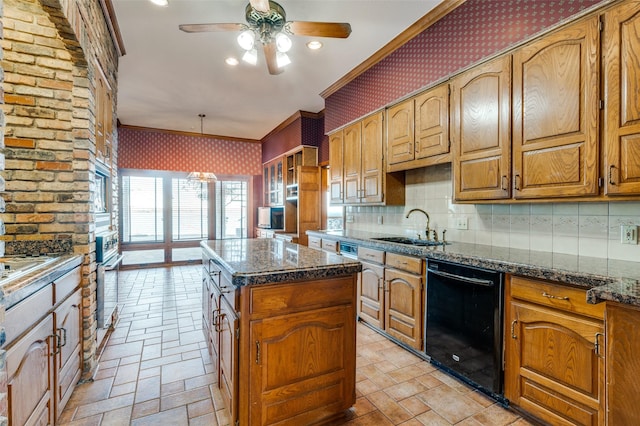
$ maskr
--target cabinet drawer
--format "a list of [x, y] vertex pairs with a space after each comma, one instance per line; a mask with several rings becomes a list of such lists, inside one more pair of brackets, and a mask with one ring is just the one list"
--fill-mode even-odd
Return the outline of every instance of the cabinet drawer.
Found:
[[362, 247], [358, 247], [358, 257], [359, 259], [377, 263], [384, 264], [385, 258], [385, 252], [383, 251]]
[[355, 279], [351, 277], [341, 277], [319, 281], [302, 282], [294, 283], [243, 287], [243, 291], [249, 291], [249, 313], [252, 317], [257, 316], [263, 317], [283, 314], [293, 312], [346, 304], [355, 304]]
[[322, 242], [321, 238], [312, 236], [309, 236], [308, 239], [308, 247], [316, 249], [322, 249]]
[[595, 305], [586, 303], [586, 290], [567, 286], [556, 283], [513, 276], [511, 279], [511, 297], [559, 309], [566, 311], [589, 316], [600, 320], [604, 320], [604, 312], [605, 304], [601, 303]]
[[50, 285], [47, 286], [17, 304], [8, 310], [7, 309], [5, 320], [6, 341], [8, 345], [17, 337], [28, 329], [33, 327], [36, 322], [42, 318], [45, 314], [51, 310], [53, 303], [53, 287]]
[[322, 249], [333, 253], [337, 253], [339, 245], [337, 241], [333, 240], [330, 240], [322, 239], [321, 246], [322, 244]]
[[79, 286], [81, 279], [80, 268], [78, 267], [57, 279], [53, 282], [54, 296], [54, 305], [60, 302], [63, 300], [69, 295]]
[[423, 259], [409, 256], [392, 253], [387, 253], [386, 258], [386, 264], [387, 266], [406, 271], [416, 274], [423, 275], [423, 266], [424, 262]]

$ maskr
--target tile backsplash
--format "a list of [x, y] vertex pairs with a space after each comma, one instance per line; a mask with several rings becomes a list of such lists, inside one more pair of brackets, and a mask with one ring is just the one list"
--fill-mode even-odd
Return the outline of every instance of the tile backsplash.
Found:
[[[474, 243], [513, 248], [633, 261], [640, 261], [640, 245], [621, 244], [621, 225], [640, 225], [640, 201], [539, 203], [511, 204], [454, 204], [452, 200], [451, 165], [446, 164], [432, 167], [406, 171], [406, 205], [385, 207], [347, 207], [345, 228], [349, 229], [415, 237], [419, 234], [424, 239], [426, 223], [425, 216], [417, 212], [408, 218], [404, 217], [411, 208], [424, 209], [430, 215], [430, 228], [437, 230], [440, 237], [445, 228], [447, 241]], [[455, 229], [455, 222], [466, 220], [469, 229]]]

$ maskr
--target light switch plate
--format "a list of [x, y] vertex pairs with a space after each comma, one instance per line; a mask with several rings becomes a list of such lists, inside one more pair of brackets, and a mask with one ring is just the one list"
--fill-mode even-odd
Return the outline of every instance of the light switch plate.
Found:
[[621, 244], [637, 244], [638, 239], [637, 230], [637, 225], [621, 225]]

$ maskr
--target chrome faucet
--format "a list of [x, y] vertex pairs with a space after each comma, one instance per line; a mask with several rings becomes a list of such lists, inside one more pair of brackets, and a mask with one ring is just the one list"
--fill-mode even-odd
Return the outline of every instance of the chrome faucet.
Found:
[[427, 212], [423, 210], [418, 208], [413, 208], [415, 209], [412, 209], [407, 213], [406, 218], [409, 218], [410, 214], [417, 211], [423, 213], [426, 217], [426, 226], [425, 239], [429, 240], [430, 230], [430, 218]]

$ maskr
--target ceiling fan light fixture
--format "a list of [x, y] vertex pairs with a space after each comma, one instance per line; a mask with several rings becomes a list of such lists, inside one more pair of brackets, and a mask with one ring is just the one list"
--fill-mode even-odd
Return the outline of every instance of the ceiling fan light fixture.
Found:
[[255, 43], [255, 35], [253, 31], [249, 29], [244, 31], [237, 37], [238, 44], [239, 44], [241, 48], [248, 51], [252, 49]]
[[247, 50], [244, 54], [242, 58], [243, 61], [248, 63], [252, 65], [256, 65], [258, 57], [257, 56], [257, 50], [254, 48], [250, 50]]
[[312, 50], [317, 50], [321, 48], [322, 48], [323, 45], [322, 42], [315, 40], [311, 41], [310, 41], [306, 44], [309, 49]]
[[291, 61], [287, 54], [278, 51], [276, 55], [276, 61], [278, 68], [282, 68], [290, 64], [292, 62]]
[[285, 34], [281, 32], [279, 32], [278, 34], [277, 32], [275, 39], [276, 43], [276, 47], [279, 52], [284, 53], [288, 52], [291, 48], [292, 46], [292, 42], [290, 38]]

